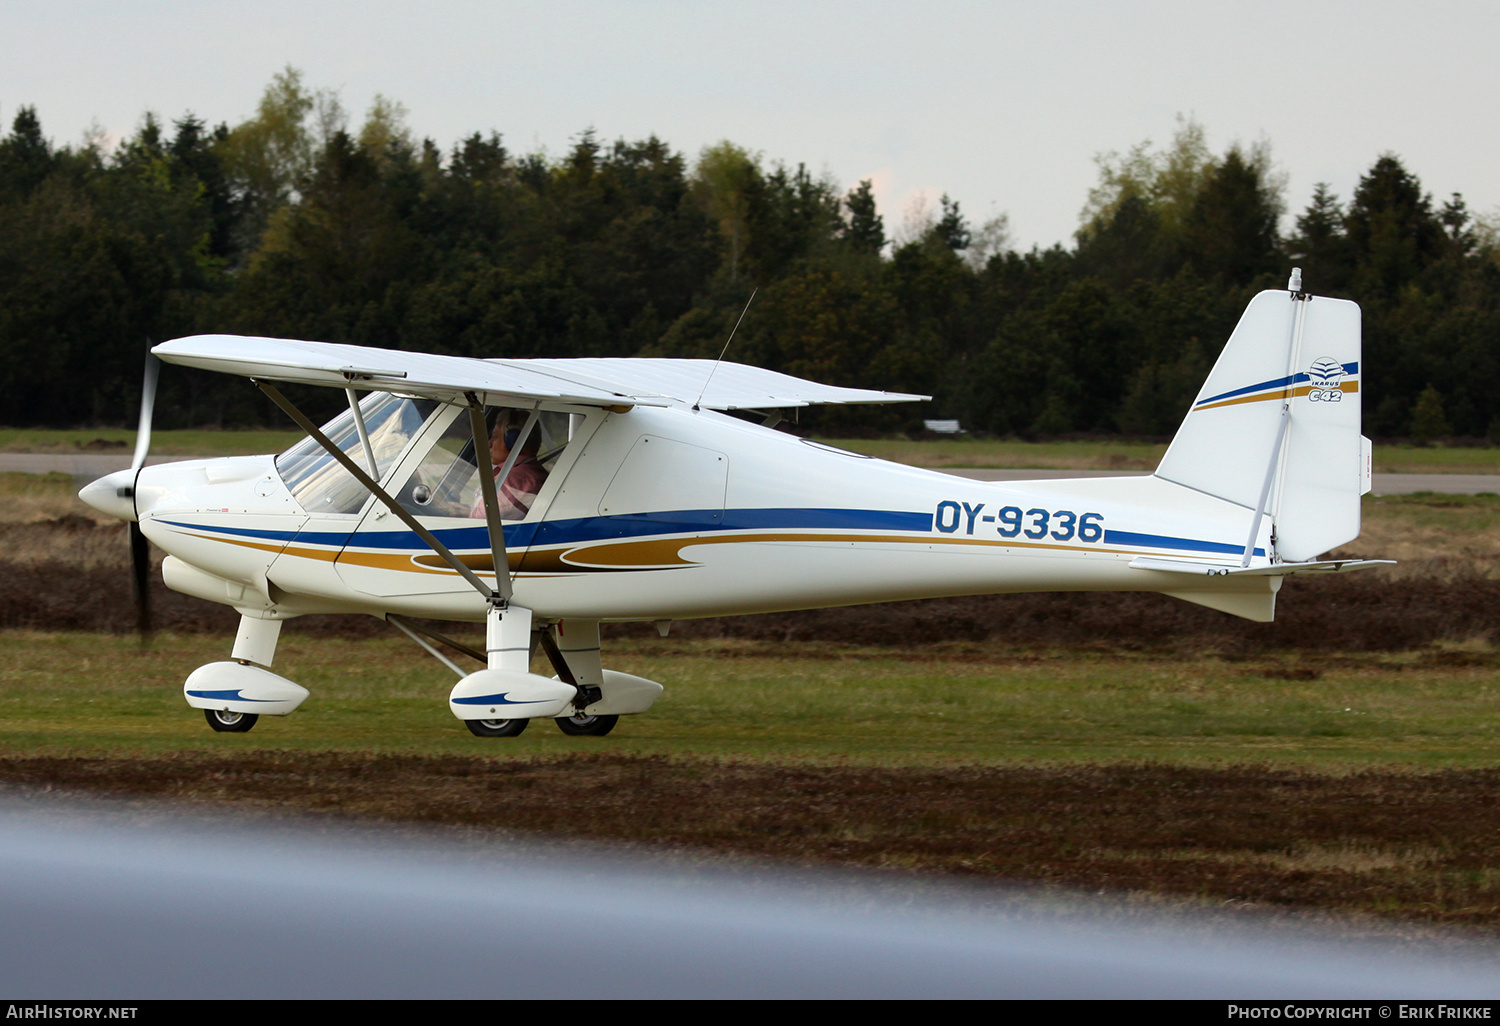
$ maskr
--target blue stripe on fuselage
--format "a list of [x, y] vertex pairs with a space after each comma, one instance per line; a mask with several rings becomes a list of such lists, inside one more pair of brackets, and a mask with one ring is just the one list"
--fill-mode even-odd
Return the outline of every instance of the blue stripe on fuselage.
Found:
[[[1156, 548], [1168, 548], [1189, 551], [1238, 555], [1243, 553], [1245, 546], [1181, 538], [1112, 530], [1106, 530], [1103, 539], [1105, 544], [1125, 545]], [[1265, 555], [1264, 549], [1256, 548], [1253, 554], [1257, 556]]]
[[[566, 544], [629, 537], [633, 538], [689, 532], [811, 528], [898, 531], [928, 533], [932, 527], [932, 514], [896, 511], [791, 508], [785, 509], [685, 510], [591, 517], [504, 525], [507, 547]], [[290, 532], [165, 521], [170, 525], [238, 536], [299, 543], [342, 546], [347, 542], [364, 549], [427, 550], [427, 545], [412, 531], [315, 531]], [[489, 549], [488, 528], [480, 526], [433, 530], [434, 535], [452, 550]]]
[[[589, 517], [505, 525], [506, 546], [521, 548], [536, 545], [561, 545], [625, 538], [641, 538], [673, 534], [752, 530], [829, 529], [888, 531], [927, 534], [932, 530], [932, 514], [898, 511], [790, 508], [786, 509], [692, 510]], [[361, 548], [400, 551], [427, 550], [427, 546], [411, 531], [318, 532], [312, 531], [290, 532], [164, 521], [175, 526], [237, 536], [343, 547], [346, 541]], [[1192, 539], [1107, 529], [1102, 542], [1107, 545], [1124, 545], [1209, 553], [1240, 554], [1244, 546]], [[490, 547], [486, 526], [433, 530], [438, 539], [453, 550], [481, 550]], [[1257, 548], [1254, 555], [1264, 555], [1264, 550]]]

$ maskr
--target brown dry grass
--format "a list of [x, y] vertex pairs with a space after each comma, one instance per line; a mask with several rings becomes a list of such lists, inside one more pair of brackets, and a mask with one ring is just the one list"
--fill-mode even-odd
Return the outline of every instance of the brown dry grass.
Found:
[[708, 852], [1207, 899], [1409, 917], [1492, 929], [1500, 925], [1500, 768], [1418, 774], [1382, 771], [1323, 775], [1253, 766], [1210, 768], [1157, 765], [985, 766], [918, 768], [799, 766], [608, 754], [532, 759], [252, 751], [233, 755], [185, 754], [158, 759], [0, 758], [0, 779], [10, 784], [336, 813], [398, 821], [456, 824], [567, 837], [647, 843]]
[[[910, 646], [986, 641], [1011, 645], [1126, 650], [1211, 651], [1232, 656], [1282, 649], [1317, 651], [1391, 651], [1444, 643], [1500, 640], [1500, 501], [1493, 497], [1413, 496], [1367, 500], [1362, 538], [1342, 554], [1403, 559], [1401, 567], [1338, 576], [1289, 580], [1279, 598], [1276, 624], [1255, 624], [1150, 594], [1053, 594], [973, 597], [686, 622], [673, 626], [674, 636], [888, 645], [893, 637]], [[126, 632], [134, 629], [125, 526], [83, 507], [66, 475], [0, 475], [0, 489], [9, 501], [0, 504], [0, 628]], [[159, 628], [180, 633], [232, 631], [238, 619], [232, 610], [167, 591], [156, 574], [152, 597]], [[387, 629], [369, 617], [308, 617], [288, 623], [288, 631], [364, 637]], [[615, 635], [650, 632], [649, 626], [619, 625]]]
[[[888, 647], [894, 642], [915, 649], [975, 641], [1024, 648], [1188, 654], [1210, 652], [1236, 659], [1279, 650], [1323, 653], [1407, 650], [1442, 644], [1500, 643], [1500, 578], [1449, 568], [1449, 572], [1388, 581], [1377, 571], [1289, 582], [1280, 593], [1276, 623], [1253, 623], [1151, 593], [1056, 593], [967, 597], [680, 622], [673, 624], [672, 637], [740, 639], [802, 644], [819, 643]], [[93, 565], [74, 559], [0, 560], [0, 627], [50, 631], [133, 632], [135, 621], [128, 567], [110, 564], [106, 550]], [[239, 620], [236, 612], [167, 590], [157, 576], [152, 588], [156, 627], [174, 633], [233, 633]], [[360, 638], [390, 633], [382, 622], [366, 616], [310, 616], [287, 622], [286, 633]], [[611, 637], [655, 636], [655, 628], [645, 624], [616, 624], [605, 628]], [[1464, 657], [1492, 659], [1481, 652]]]
[[1427, 494], [1366, 498], [1359, 539], [1338, 554], [1398, 560], [1400, 566], [1379, 572], [1390, 579], [1430, 576], [1447, 577], [1500, 576], [1500, 501], [1493, 496]]

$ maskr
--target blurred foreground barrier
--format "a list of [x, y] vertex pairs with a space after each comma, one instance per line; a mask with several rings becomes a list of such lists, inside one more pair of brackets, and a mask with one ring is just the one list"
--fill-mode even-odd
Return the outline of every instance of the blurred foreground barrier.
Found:
[[0, 992], [29, 999], [550, 997], [1181, 998], [1479, 998], [1500, 996], [1493, 949], [1344, 940], [1328, 932], [1282, 928], [1239, 913], [1167, 915], [1116, 904], [1034, 896], [895, 876], [804, 873], [705, 863], [680, 856], [617, 855], [598, 849], [505, 842], [472, 834], [350, 827], [320, 818], [261, 820], [187, 817], [156, 807], [81, 800], [59, 803], [19, 796], [0, 806]]

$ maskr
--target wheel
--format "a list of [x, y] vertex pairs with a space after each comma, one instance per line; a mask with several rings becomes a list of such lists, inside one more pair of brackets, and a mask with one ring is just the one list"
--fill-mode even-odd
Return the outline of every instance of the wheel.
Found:
[[587, 715], [579, 714], [569, 717], [560, 717], [554, 720], [563, 733], [572, 736], [603, 736], [609, 734], [615, 727], [619, 719], [618, 715]]
[[519, 718], [517, 719], [501, 719], [465, 720], [464, 722], [470, 732], [476, 736], [489, 738], [516, 737], [524, 731], [529, 723], [529, 719]]
[[210, 709], [204, 709], [205, 716], [208, 723], [215, 732], [248, 732], [254, 727], [259, 718], [257, 714], [249, 714]]

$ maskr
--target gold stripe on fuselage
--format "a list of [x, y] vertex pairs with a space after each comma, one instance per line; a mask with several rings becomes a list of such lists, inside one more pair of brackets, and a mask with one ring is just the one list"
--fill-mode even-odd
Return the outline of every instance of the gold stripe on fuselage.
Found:
[[[1009, 539], [873, 534], [786, 532], [768, 532], [737, 534], [720, 533], [676, 538], [651, 538], [628, 541], [613, 540], [581, 545], [574, 543], [506, 552], [512, 573], [544, 575], [663, 570], [703, 565], [682, 555], [682, 549], [698, 545], [773, 544], [921, 545], [964, 546], [1128, 555], [1182, 556], [1178, 550], [1125, 549], [1098, 545]], [[289, 544], [283, 547], [239, 539], [196, 534], [200, 538], [297, 557], [400, 572], [457, 576], [457, 572], [430, 551], [382, 552], [324, 549]], [[492, 554], [484, 553], [455, 553], [475, 573], [493, 573]]]

